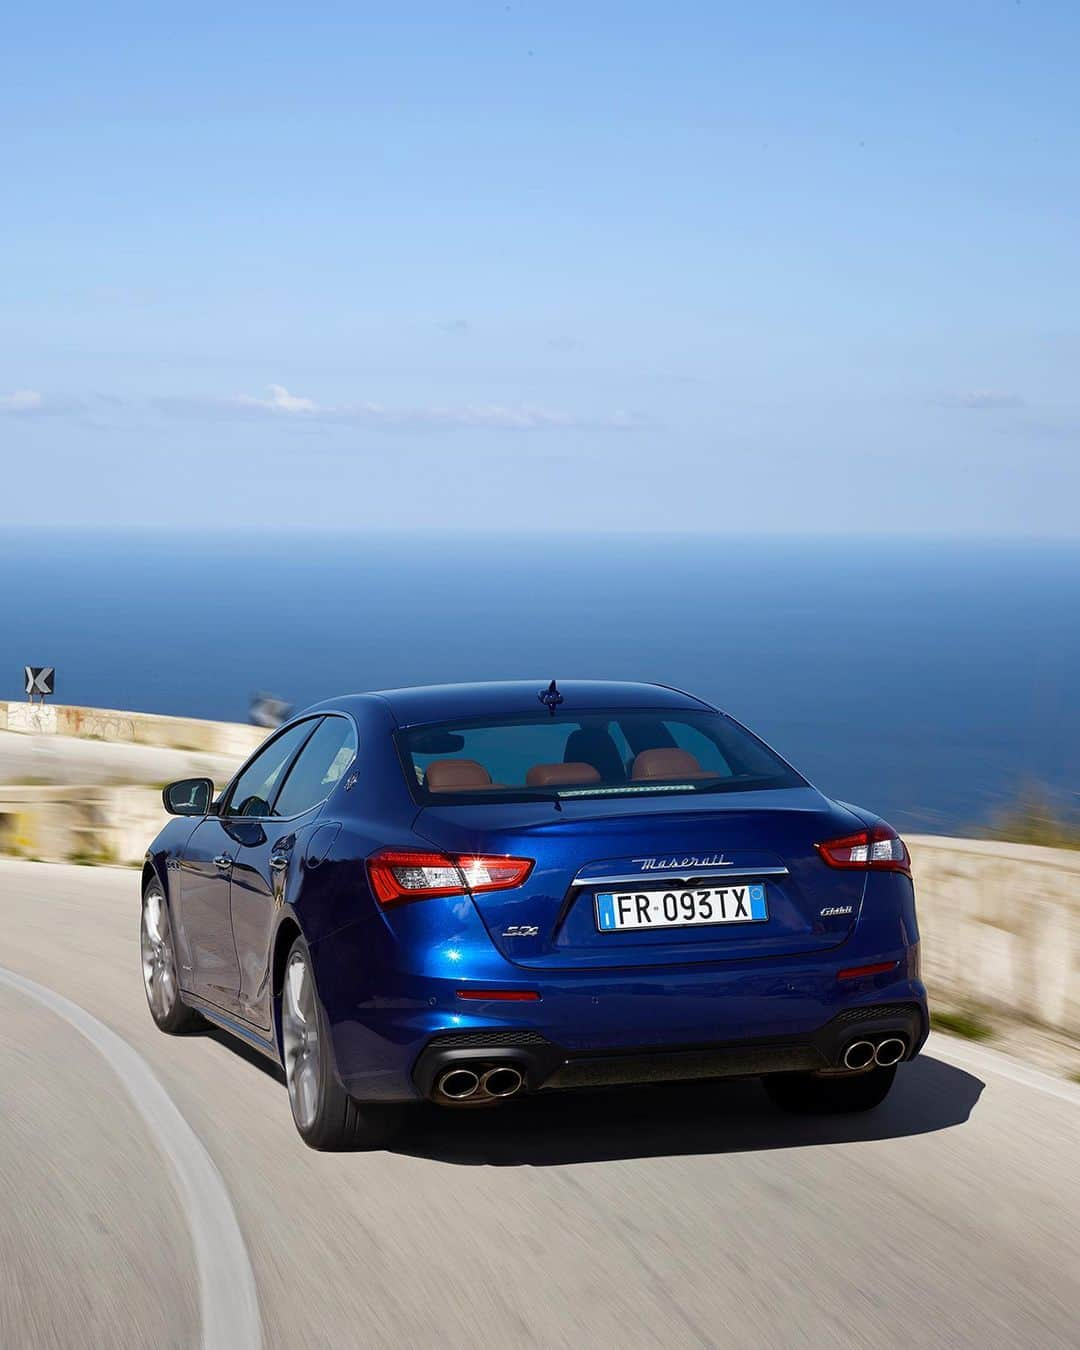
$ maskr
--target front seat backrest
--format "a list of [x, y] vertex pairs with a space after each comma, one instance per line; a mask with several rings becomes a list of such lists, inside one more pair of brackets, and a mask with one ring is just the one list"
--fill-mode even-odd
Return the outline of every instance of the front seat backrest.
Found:
[[717, 773], [704, 770], [694, 755], [687, 751], [676, 747], [645, 749], [635, 757], [632, 769], [632, 781], [664, 780], [686, 780], [718, 777]]
[[481, 764], [473, 759], [444, 759], [432, 761], [427, 767], [425, 779], [428, 790], [434, 792], [451, 792], [481, 790], [493, 786], [490, 774]]
[[573, 785], [583, 786], [600, 782], [600, 773], [593, 765], [583, 762], [566, 762], [536, 764], [529, 769], [526, 776], [526, 785], [530, 787]]

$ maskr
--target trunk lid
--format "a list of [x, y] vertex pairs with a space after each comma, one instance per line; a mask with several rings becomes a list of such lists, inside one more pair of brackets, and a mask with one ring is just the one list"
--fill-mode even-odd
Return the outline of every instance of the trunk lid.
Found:
[[[640, 966], [732, 961], [817, 952], [843, 943], [858, 917], [866, 873], [828, 868], [813, 845], [863, 828], [860, 821], [811, 787], [671, 798], [670, 809], [660, 809], [657, 798], [564, 798], [560, 811], [551, 801], [426, 807], [416, 820], [415, 831], [446, 852], [501, 854], [532, 858], [536, 864], [524, 885], [513, 890], [479, 893], [472, 898], [497, 949], [522, 967], [543, 969]], [[761, 922], [600, 931], [594, 899], [598, 892], [687, 890], [694, 881], [704, 888], [764, 884], [769, 917]]]

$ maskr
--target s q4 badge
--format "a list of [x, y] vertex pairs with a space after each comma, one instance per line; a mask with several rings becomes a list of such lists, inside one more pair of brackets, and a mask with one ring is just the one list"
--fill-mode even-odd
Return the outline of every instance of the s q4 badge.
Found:
[[519, 925], [510, 927], [501, 935], [504, 937], [533, 937], [538, 935], [540, 929], [536, 926]]

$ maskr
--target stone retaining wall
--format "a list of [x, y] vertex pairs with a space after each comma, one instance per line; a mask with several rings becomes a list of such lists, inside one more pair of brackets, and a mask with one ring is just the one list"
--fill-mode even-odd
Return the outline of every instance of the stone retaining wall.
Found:
[[913, 860], [922, 943], [924, 976], [933, 997], [956, 1006], [978, 1005], [1080, 1038], [1080, 853], [1076, 851], [994, 841], [918, 836], [908, 838]]
[[240, 724], [126, 711], [0, 700], [0, 730], [33, 734], [53, 734], [116, 742], [128, 742], [219, 754], [244, 759], [268, 734], [265, 729]]
[[80, 785], [44, 786], [0, 785], [0, 853], [49, 861], [75, 861], [129, 864], [141, 862], [148, 845], [169, 818], [163, 807], [160, 790], [138, 785]]

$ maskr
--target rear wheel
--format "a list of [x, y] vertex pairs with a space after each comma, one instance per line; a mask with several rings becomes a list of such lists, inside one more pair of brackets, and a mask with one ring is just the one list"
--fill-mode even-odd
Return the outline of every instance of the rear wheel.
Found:
[[795, 1114], [832, 1114], [861, 1112], [876, 1108], [890, 1092], [896, 1072], [896, 1066], [875, 1068], [863, 1073], [851, 1076], [824, 1077], [810, 1073], [777, 1074], [764, 1077], [762, 1081], [766, 1091], [779, 1108]]
[[327, 1020], [315, 987], [309, 949], [303, 937], [295, 939], [286, 962], [281, 1000], [282, 1050], [291, 1109], [298, 1132], [309, 1146], [320, 1151], [377, 1148], [387, 1141], [397, 1123], [398, 1113], [394, 1108], [359, 1103], [345, 1092], [334, 1069]]
[[159, 1029], [171, 1034], [178, 1034], [197, 1027], [201, 1020], [198, 1014], [184, 1004], [180, 996], [175, 951], [167, 902], [159, 882], [153, 879], [144, 890], [140, 931], [140, 941], [144, 986], [150, 1011]]

